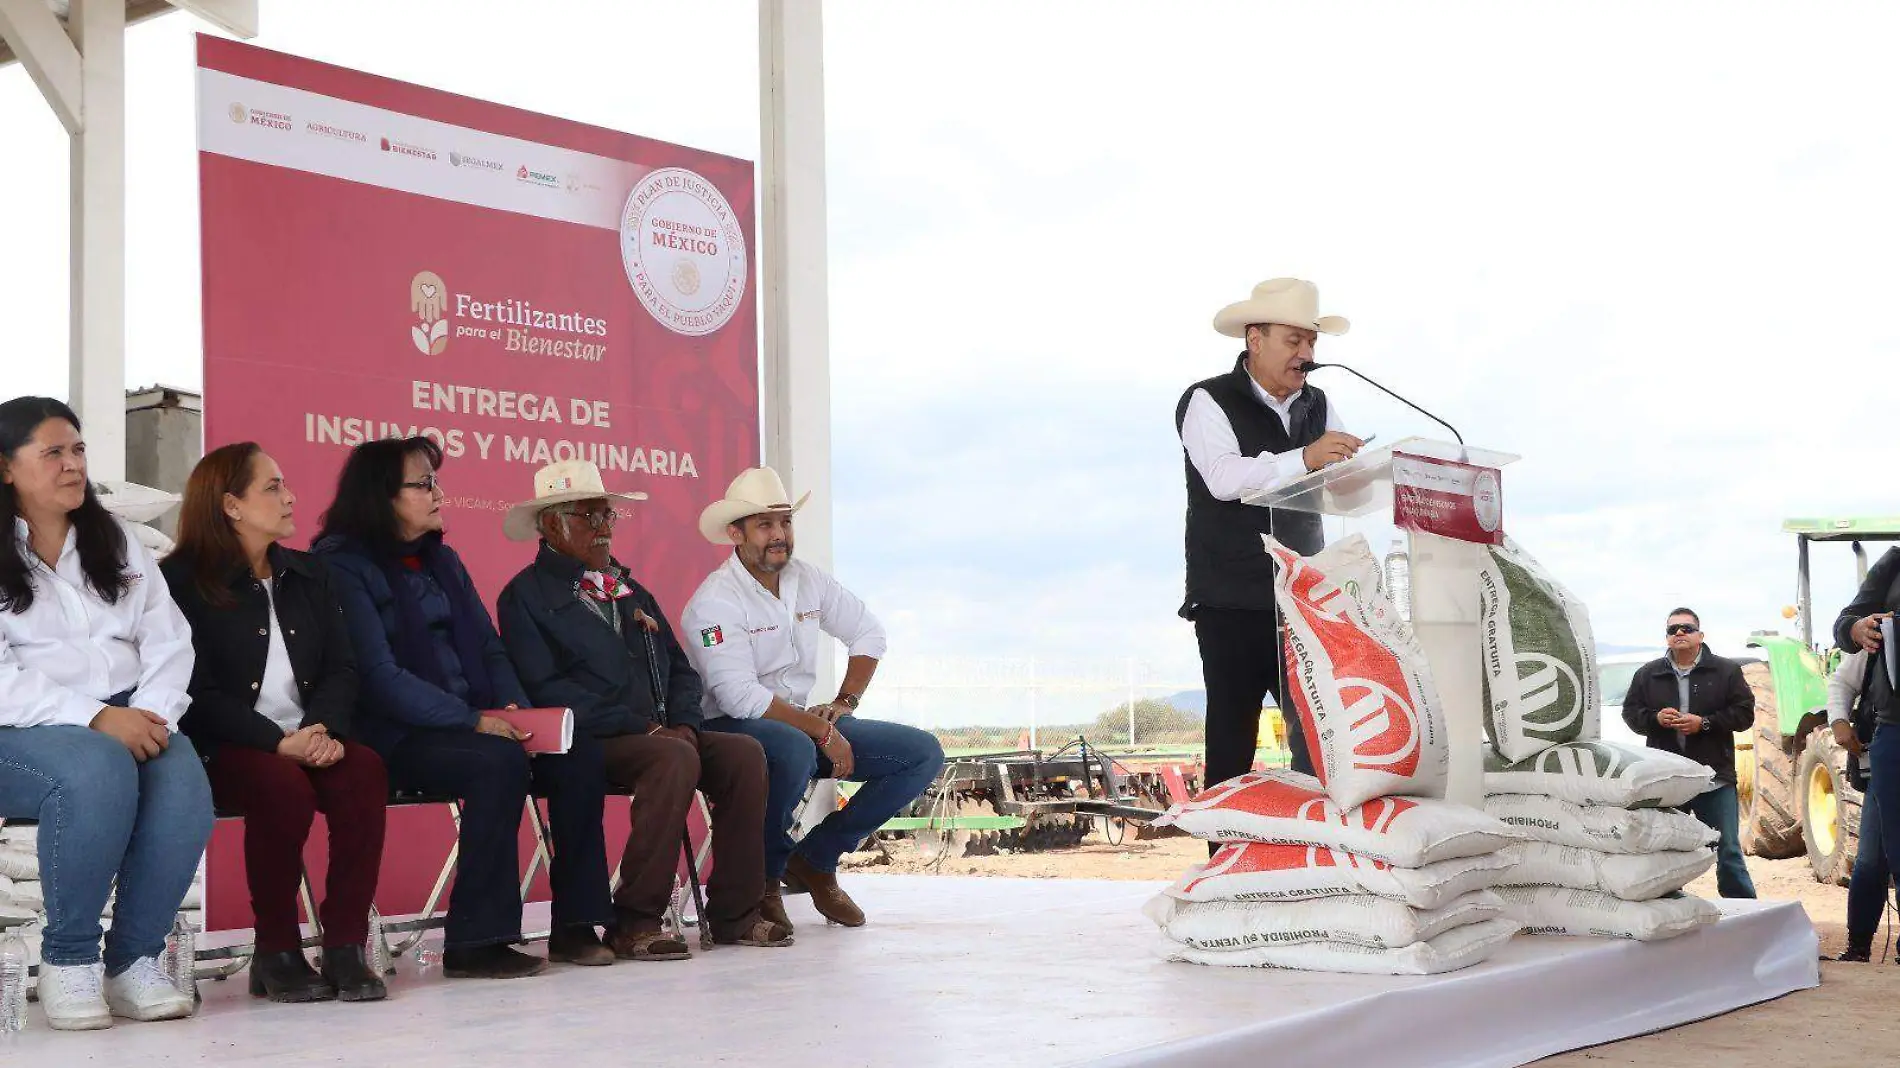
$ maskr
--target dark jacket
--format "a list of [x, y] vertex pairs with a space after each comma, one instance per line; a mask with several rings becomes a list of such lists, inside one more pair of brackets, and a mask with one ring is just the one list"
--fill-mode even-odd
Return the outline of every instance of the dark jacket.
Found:
[[[1690, 707], [1681, 709], [1677, 675], [1668, 655], [1646, 664], [1633, 677], [1623, 705], [1623, 720], [1633, 731], [1646, 736], [1649, 748], [1678, 752], [1711, 768], [1721, 782], [1735, 784], [1734, 734], [1753, 730], [1756, 702], [1738, 663], [1719, 656], [1705, 646], [1700, 663], [1690, 672]], [[1661, 727], [1656, 718], [1663, 708], [1677, 708], [1707, 719], [1704, 731], [1687, 737], [1685, 746], [1679, 750], [1677, 731]]]
[[[442, 545], [458, 588], [453, 599], [426, 574], [404, 572], [398, 580], [410, 583], [434, 635], [449, 689], [438, 686], [403, 668], [396, 660], [391, 639], [397, 627], [394, 593], [382, 568], [361, 548], [335, 537], [322, 539], [312, 550], [329, 565], [355, 655], [361, 687], [360, 737], [385, 756], [415, 728], [474, 729], [481, 711], [468, 702], [457, 655], [445, 624], [453, 602], [481, 604], [465, 567], [449, 547]], [[490, 619], [484, 609], [474, 621], [484, 636], [482, 659], [498, 704], [530, 705]]]
[[[584, 564], [542, 543], [534, 563], [512, 578], [496, 604], [502, 638], [526, 691], [538, 706], [572, 708], [578, 728], [596, 737], [647, 733], [656, 726], [685, 726], [697, 729], [701, 721], [702, 680], [690, 664], [652, 594], [633, 580], [616, 560], [611, 565], [635, 592], [613, 603], [620, 618], [620, 633], [577, 598]], [[633, 618], [636, 608], [660, 624], [649, 643], [645, 629]], [[655, 699], [654, 668], [665, 685], [665, 708], [661, 709]], [[649, 646], [657, 659], [649, 660]]]
[[[1851, 636], [1852, 626], [1861, 618], [1883, 612], [1900, 612], [1900, 548], [1889, 549], [1871, 569], [1854, 598], [1838, 616], [1833, 629], [1834, 642], [1840, 648], [1850, 652], [1857, 648]], [[1886, 670], [1883, 651], [1871, 658], [1881, 665], [1872, 674], [1872, 680], [1864, 698], [1873, 710], [1878, 723], [1900, 725], [1900, 703]]]
[[304, 711], [302, 726], [322, 723], [333, 737], [344, 738], [351, 734], [358, 690], [355, 660], [328, 568], [306, 554], [274, 545], [268, 551], [275, 597], [275, 621], [270, 618], [272, 603], [263, 586], [241, 563], [227, 577], [234, 604], [214, 607], [205, 599], [184, 559], [173, 556], [160, 565], [174, 600], [191, 626], [196, 665], [188, 688], [193, 700], [179, 726], [203, 755], [212, 756], [218, 747], [229, 743], [274, 752], [285, 732], [255, 708], [268, 657], [270, 625], [280, 628]]

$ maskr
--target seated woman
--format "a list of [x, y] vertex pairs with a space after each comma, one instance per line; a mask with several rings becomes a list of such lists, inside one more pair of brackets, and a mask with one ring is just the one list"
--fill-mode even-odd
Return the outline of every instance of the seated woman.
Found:
[[548, 798], [553, 842], [550, 960], [605, 966], [615, 959], [594, 929], [613, 922], [602, 821], [606, 783], [603, 753], [593, 739], [578, 735], [568, 754], [529, 757], [521, 744], [524, 736], [491, 711], [529, 704], [490, 617], [458, 555], [443, 542], [442, 495], [435, 475], [444, 455], [426, 436], [360, 444], [346, 462], [314, 552], [330, 564], [356, 657], [361, 692], [358, 734], [384, 757], [392, 783], [400, 789], [455, 796], [463, 801], [459, 857], [445, 930], [444, 973], [450, 977], [511, 978], [539, 974], [547, 962], [511, 948], [521, 939], [518, 832], [530, 791]]
[[[295, 534], [294, 497], [276, 463], [253, 442], [216, 448], [196, 466], [185, 488], [177, 544], [160, 568], [191, 627], [197, 661], [190, 683], [191, 705], [180, 726], [207, 760], [213, 796], [219, 807], [243, 814], [245, 864], [254, 917], [256, 953], [250, 965], [251, 994], [282, 1002], [381, 1000], [386, 986], [366, 965], [365, 945], [384, 838], [387, 777], [376, 752], [349, 738], [358, 687], [351, 645], [325, 566], [277, 543]], [[298, 897], [304, 848], [317, 811], [325, 813], [330, 851], [322, 914], [322, 973], [312, 970], [302, 951]]]
[[[211, 832], [213, 815], [205, 773], [190, 740], [173, 732], [187, 707], [193, 656], [189, 627], [170, 597], [149, 551], [100, 503], [89, 482], [79, 420], [66, 405], [50, 398], [22, 396], [0, 406], [0, 817], [39, 820], [37, 843], [46, 917], [38, 992], [50, 1026], [67, 1031], [110, 1027], [112, 1017], [155, 1021], [190, 1016], [194, 998], [175, 988], [158, 961]], [[101, 916], [116, 878], [118, 889], [113, 922], [101, 956]]]

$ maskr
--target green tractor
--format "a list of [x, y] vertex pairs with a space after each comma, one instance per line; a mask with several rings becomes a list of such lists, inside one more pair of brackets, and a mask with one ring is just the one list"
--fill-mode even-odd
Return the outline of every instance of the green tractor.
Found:
[[1789, 519], [1782, 530], [1795, 535], [1798, 553], [1797, 604], [1783, 612], [1799, 626], [1799, 638], [1758, 630], [1748, 644], [1761, 659], [1743, 668], [1756, 700], [1756, 730], [1735, 738], [1743, 849], [1766, 858], [1790, 858], [1806, 854], [1818, 882], [1847, 884], [1858, 849], [1861, 795], [1847, 780], [1849, 754], [1836, 744], [1827, 725], [1827, 679], [1842, 653], [1832, 647], [1832, 611], [1823, 615], [1824, 643], [1816, 645], [1810, 577], [1810, 545], [1819, 542], [1850, 543], [1861, 581], [1869, 567], [1864, 542], [1900, 541], [1900, 517], [1861, 519]]

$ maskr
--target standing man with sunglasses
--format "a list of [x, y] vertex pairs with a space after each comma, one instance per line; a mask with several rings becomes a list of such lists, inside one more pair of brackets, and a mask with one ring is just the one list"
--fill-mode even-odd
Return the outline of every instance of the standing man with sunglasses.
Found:
[[1716, 788], [1693, 799], [1686, 807], [1698, 820], [1719, 832], [1717, 888], [1723, 898], [1756, 898], [1756, 892], [1744, 861], [1739, 838], [1739, 808], [1734, 757], [1734, 735], [1754, 728], [1754, 698], [1738, 664], [1707, 649], [1696, 612], [1678, 607], [1666, 620], [1668, 655], [1646, 665], [1634, 676], [1623, 705], [1623, 719], [1632, 730], [1647, 737], [1648, 747], [1680, 753], [1709, 767], [1718, 779]]

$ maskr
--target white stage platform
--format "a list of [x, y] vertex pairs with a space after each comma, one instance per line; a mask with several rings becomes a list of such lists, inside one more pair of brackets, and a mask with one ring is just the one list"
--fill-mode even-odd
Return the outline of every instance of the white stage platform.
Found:
[[603, 970], [559, 966], [541, 979], [507, 982], [449, 981], [401, 961], [389, 1001], [371, 1005], [275, 1005], [248, 997], [245, 975], [203, 984], [204, 1005], [197, 1019], [74, 1034], [48, 1032], [36, 1005], [29, 1031], [0, 1041], [6, 1064], [294, 1066], [589, 1065], [961, 1065], [1426, 1066], [1503, 1066], [1689, 1022], [1819, 984], [1817, 938], [1796, 904], [1726, 904], [1722, 923], [1671, 943], [1646, 945], [1590, 939], [1519, 938], [1488, 964], [1441, 978], [1390, 979], [1167, 964], [1149, 954], [1155, 930], [1137, 911], [1159, 883], [859, 875], [848, 882], [873, 924], [855, 931], [825, 926], [802, 897], [786, 899], [799, 930], [797, 946], [780, 950], [718, 948], [689, 962], [621, 964]]

